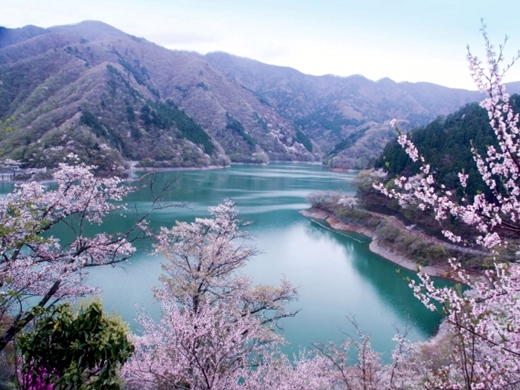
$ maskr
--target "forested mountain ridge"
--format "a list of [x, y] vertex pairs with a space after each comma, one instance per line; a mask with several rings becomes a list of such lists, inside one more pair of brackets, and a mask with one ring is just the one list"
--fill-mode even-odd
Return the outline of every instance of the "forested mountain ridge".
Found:
[[[409, 136], [427, 162], [435, 169], [436, 180], [450, 189], [455, 189], [462, 197], [462, 189], [458, 175], [459, 171], [468, 174], [467, 186], [465, 190], [469, 196], [473, 196], [479, 192], [485, 192], [487, 188], [480, 177], [471, 150], [473, 146], [482, 157], [486, 155], [488, 146], [498, 147], [497, 141], [489, 122], [487, 111], [476, 103], [471, 103], [445, 117], [436, 119], [426, 126], [412, 131]], [[382, 168], [390, 173], [391, 177], [402, 176], [411, 176], [419, 173], [419, 163], [414, 163], [395, 139], [387, 145], [375, 163], [375, 168]], [[516, 113], [520, 110], [520, 95], [512, 95], [509, 101]]]
[[323, 161], [331, 167], [364, 168], [396, 134], [387, 123], [394, 117], [399, 118], [405, 130], [428, 122], [440, 115], [446, 115], [468, 102], [479, 100], [477, 92], [451, 89], [427, 83], [398, 83], [385, 79], [374, 82], [363, 77], [307, 76], [293, 69], [268, 65], [222, 53], [202, 55], [193, 52], [173, 51], [127, 34], [101, 22], [87, 21], [78, 24], [45, 29], [32, 26], [16, 29], [0, 28], [0, 121], [15, 117], [16, 132], [0, 135], [0, 154], [21, 161], [27, 166], [53, 166], [71, 151], [92, 163], [106, 167], [122, 164], [124, 160], [139, 160], [147, 166], [184, 167], [225, 166], [231, 162], [264, 163], [274, 160], [289, 161]]
[[[257, 61], [238, 57], [223, 53], [206, 54], [207, 61], [235, 80], [254, 92], [264, 101], [274, 107], [319, 145], [325, 153], [324, 162], [331, 166], [342, 166], [363, 168], [378, 155], [387, 142], [396, 137], [395, 133], [388, 125], [388, 121], [394, 118], [402, 119], [401, 124], [404, 130], [426, 125], [440, 115], [446, 116], [467, 103], [478, 101], [482, 98], [480, 92], [449, 88], [438, 85], [422, 82], [417, 83], [403, 82], [397, 83], [387, 78], [375, 82], [358, 75], [348, 77], [326, 76], [309, 76], [292, 69], [263, 64]], [[518, 90], [518, 85], [513, 85], [513, 91]]]
[[42, 29], [31, 27], [0, 31], [0, 119], [14, 117], [17, 131], [3, 136], [0, 145], [1, 153], [31, 166], [51, 165], [72, 150], [93, 163], [114, 162], [124, 159], [143, 160], [145, 164], [159, 166], [191, 166], [228, 165], [230, 161], [265, 163], [271, 159], [309, 161], [318, 159], [297, 138], [297, 132], [289, 121], [277, 114], [275, 110], [259, 101], [254, 94], [238, 85], [207, 64], [201, 56], [193, 53], [168, 50], [142, 39], [131, 36], [100, 22], [84, 22], [79, 24]]

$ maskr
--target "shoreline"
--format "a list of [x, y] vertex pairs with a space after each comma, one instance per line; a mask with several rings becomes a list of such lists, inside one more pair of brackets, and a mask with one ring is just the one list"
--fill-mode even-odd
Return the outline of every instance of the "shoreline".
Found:
[[197, 167], [142, 167], [132, 166], [125, 171], [129, 173], [136, 172], [160, 172], [179, 171], [212, 170], [221, 169], [225, 169], [230, 168], [230, 165], [226, 166], [210, 165], [211, 166]]
[[[325, 221], [333, 230], [357, 233], [369, 238], [372, 240], [369, 245], [369, 251], [380, 256], [387, 261], [391, 262], [403, 268], [413, 271], [418, 271], [419, 264], [412, 260], [390, 250], [380, 245], [374, 232], [369, 229], [342, 222], [337, 219], [326, 211], [314, 208], [303, 210], [299, 213], [310, 219], [315, 219]], [[451, 268], [447, 265], [436, 265], [434, 266], [421, 266], [421, 271], [430, 276], [451, 280], [453, 280], [449, 272]]]
[[[360, 227], [342, 222], [324, 210], [313, 208], [303, 210], [299, 213], [311, 220], [314, 219], [324, 221], [334, 230], [339, 232], [344, 231], [362, 234], [371, 239], [369, 246], [369, 250], [373, 253], [378, 255], [386, 261], [388, 261], [398, 266], [412, 271], [417, 272], [419, 265], [412, 260], [394, 252], [380, 245], [374, 231], [369, 229]], [[419, 343], [430, 350], [437, 350], [447, 343], [447, 338], [450, 334], [449, 327], [445, 320], [442, 320], [434, 334], [424, 341]], [[421, 271], [430, 276], [445, 279], [454, 282], [459, 282], [450, 271], [449, 265], [437, 265], [431, 266], [421, 267]]]
[[[399, 254], [392, 252], [388, 249], [380, 245], [377, 238], [372, 240], [369, 246], [370, 251], [380, 256], [386, 260], [391, 262], [401, 267], [412, 271], [417, 272], [419, 265], [414, 261]], [[420, 266], [420, 270], [424, 273], [430, 276], [446, 279], [454, 281], [454, 279], [449, 277], [448, 276], [450, 270], [449, 266], [447, 267], [438, 265], [436, 266]]]

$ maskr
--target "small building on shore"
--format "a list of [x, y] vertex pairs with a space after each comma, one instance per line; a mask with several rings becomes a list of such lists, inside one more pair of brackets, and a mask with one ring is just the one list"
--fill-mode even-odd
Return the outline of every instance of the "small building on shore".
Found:
[[22, 179], [27, 179], [35, 175], [40, 174], [44, 174], [47, 172], [47, 168], [20, 168], [20, 162], [10, 159], [6, 159], [0, 162], [0, 181], [3, 182], [17, 180], [17, 178]]

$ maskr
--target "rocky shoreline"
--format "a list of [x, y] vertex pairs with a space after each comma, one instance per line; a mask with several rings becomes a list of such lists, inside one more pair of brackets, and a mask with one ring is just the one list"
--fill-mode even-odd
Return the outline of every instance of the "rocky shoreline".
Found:
[[[418, 264], [412, 260], [405, 257], [399, 254], [397, 254], [384, 247], [380, 245], [377, 239], [374, 239], [369, 245], [370, 251], [384, 258], [389, 261], [402, 267], [414, 271], [418, 271]], [[453, 280], [449, 275], [450, 268], [447, 266], [435, 265], [437, 266], [421, 266], [421, 271], [431, 276]]]
[[[339, 221], [338, 219], [328, 213], [327, 211], [315, 208], [311, 208], [300, 212], [300, 213], [307, 218], [325, 221], [333, 230], [351, 232], [361, 234], [372, 239], [371, 243], [369, 245], [370, 251], [399, 266], [413, 271], [417, 271], [418, 265], [416, 262], [390, 250], [380, 245], [379, 241], [372, 230]], [[444, 265], [426, 266], [422, 266], [421, 271], [431, 276], [454, 280], [450, 275], [450, 270], [449, 265]]]

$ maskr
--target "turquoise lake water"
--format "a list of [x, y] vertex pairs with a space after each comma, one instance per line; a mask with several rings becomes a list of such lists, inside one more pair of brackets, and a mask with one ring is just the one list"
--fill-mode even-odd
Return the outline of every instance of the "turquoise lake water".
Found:
[[[300, 299], [290, 307], [301, 310], [296, 317], [282, 321], [283, 333], [289, 342], [286, 352], [317, 342], [339, 341], [356, 332], [347, 317], [355, 318], [361, 330], [371, 334], [374, 348], [388, 356], [394, 345], [392, 338], [398, 329], [403, 330], [407, 323], [415, 325], [410, 334], [411, 340], [425, 340], [434, 333], [440, 321], [438, 316], [426, 310], [415, 298], [403, 278], [414, 274], [404, 269], [399, 276], [396, 272], [397, 266], [370, 252], [368, 248], [369, 239], [355, 234], [342, 235], [323, 228], [302, 216], [299, 211], [309, 207], [304, 198], [311, 192], [318, 190], [339, 190], [353, 194], [355, 190], [352, 183], [356, 173], [331, 172], [321, 165], [276, 163], [265, 166], [237, 165], [227, 169], [197, 171], [157, 172], [157, 186], [175, 179], [175, 188], [167, 200], [186, 203], [184, 208], [173, 207], [154, 211], [149, 219], [153, 229], [163, 226], [171, 227], [176, 220], [192, 221], [195, 217], [208, 215], [207, 208], [229, 198], [237, 203], [241, 219], [254, 222], [248, 229], [254, 237], [250, 244], [260, 252], [242, 271], [250, 275], [259, 283], [277, 284], [283, 274], [299, 288]], [[136, 304], [143, 306], [157, 315], [159, 311], [149, 287], [155, 284], [160, 273], [161, 256], [150, 256], [150, 244], [144, 244], [129, 262], [119, 267], [102, 267], [91, 271], [88, 283], [101, 288], [105, 309], [119, 313], [138, 331], [133, 319], [136, 314]], [[125, 202], [143, 212], [151, 206], [150, 193], [144, 189], [130, 195]], [[101, 227], [105, 230], [121, 230], [131, 226], [133, 215], [130, 210], [126, 218], [113, 216]], [[8, 184], [0, 184], [0, 188], [4, 193], [13, 187]]]

